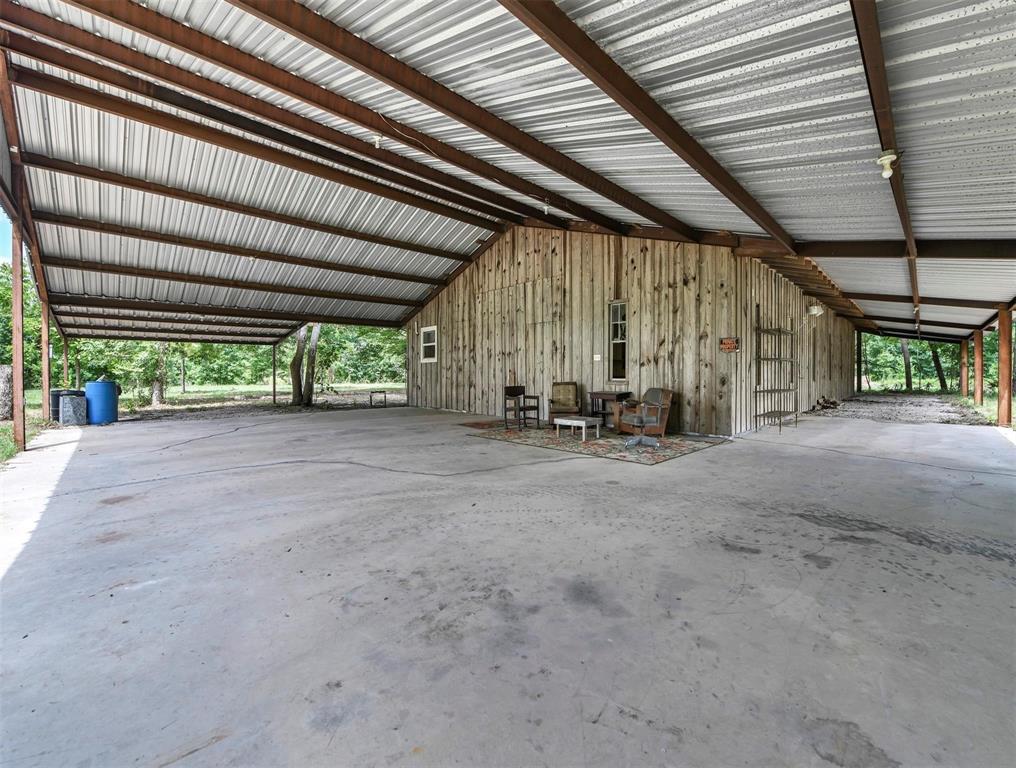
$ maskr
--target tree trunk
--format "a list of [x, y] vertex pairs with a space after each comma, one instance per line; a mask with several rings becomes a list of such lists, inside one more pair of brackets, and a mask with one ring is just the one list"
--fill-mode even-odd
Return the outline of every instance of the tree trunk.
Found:
[[290, 371], [292, 391], [291, 402], [294, 405], [301, 405], [303, 401], [302, 386], [302, 371], [304, 352], [307, 334], [307, 327], [303, 325], [297, 333], [296, 342], [296, 349], [290, 363]]
[[0, 421], [13, 420], [13, 367], [10, 365], [0, 365]]
[[933, 361], [939, 383], [940, 392], [948, 392], [948, 386], [938, 351], [935, 344], [929, 344], [931, 351]]
[[905, 391], [911, 392], [913, 388], [912, 369], [910, 353], [909, 347], [909, 343], [907, 339], [900, 339], [900, 344], [904, 362], [905, 370]]
[[186, 374], [185, 355], [181, 353], [180, 362], [180, 380], [181, 394], [186, 393]]
[[80, 359], [78, 355], [75, 355], [75, 389], [81, 391], [81, 376]]
[[157, 361], [156, 365], [155, 378], [152, 383], [151, 396], [151, 405], [156, 406], [163, 405], [165, 401], [167, 374], [166, 356], [168, 351], [168, 342], [158, 342], [157, 347]]
[[308, 407], [313, 405], [315, 365], [316, 352], [320, 331], [320, 323], [314, 323], [312, 329], [311, 335], [307, 351], [303, 390], [303, 405]]

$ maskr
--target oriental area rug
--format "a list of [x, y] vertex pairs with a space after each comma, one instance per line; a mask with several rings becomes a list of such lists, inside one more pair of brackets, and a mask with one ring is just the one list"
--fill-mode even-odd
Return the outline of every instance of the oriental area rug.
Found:
[[505, 429], [503, 425], [493, 428], [485, 428], [490, 422], [477, 424], [476, 428], [482, 430], [470, 436], [500, 441], [646, 465], [654, 465], [727, 442], [725, 439], [683, 435], [670, 435], [659, 439], [659, 447], [655, 448], [642, 445], [626, 448], [623, 437], [612, 432], [608, 433], [601, 432], [601, 438], [596, 438], [592, 431], [588, 432], [586, 441], [582, 443], [580, 431], [573, 435], [563, 428], [559, 439], [554, 428]]

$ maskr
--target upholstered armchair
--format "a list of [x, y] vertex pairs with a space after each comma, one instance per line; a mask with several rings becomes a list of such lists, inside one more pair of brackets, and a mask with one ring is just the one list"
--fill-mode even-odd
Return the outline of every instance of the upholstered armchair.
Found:
[[554, 382], [551, 388], [551, 395], [548, 401], [548, 423], [552, 425], [555, 416], [580, 415], [582, 410], [577, 382]]
[[622, 405], [620, 421], [617, 426], [619, 432], [635, 435], [624, 442], [629, 447], [641, 444], [653, 447], [658, 447], [657, 437], [665, 434], [670, 408], [675, 393], [669, 389], [650, 388], [645, 393], [641, 401], [629, 400]]

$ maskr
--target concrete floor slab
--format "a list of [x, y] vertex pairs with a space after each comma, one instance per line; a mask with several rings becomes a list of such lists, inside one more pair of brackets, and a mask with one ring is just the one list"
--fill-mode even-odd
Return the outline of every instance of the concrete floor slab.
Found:
[[410, 409], [163, 420], [49, 433], [1, 473], [2, 766], [369, 766], [1004, 765], [1016, 754], [1013, 588], [1015, 556], [1016, 448], [996, 428], [804, 418], [797, 429], [770, 430], [652, 467], [471, 438], [463, 415]]

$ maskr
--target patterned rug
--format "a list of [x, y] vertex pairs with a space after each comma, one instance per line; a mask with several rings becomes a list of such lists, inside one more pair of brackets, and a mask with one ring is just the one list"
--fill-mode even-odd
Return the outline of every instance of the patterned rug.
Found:
[[554, 429], [503, 429], [503, 422], [501, 427], [480, 432], [470, 436], [501, 441], [647, 465], [654, 465], [726, 442], [722, 439], [676, 435], [659, 438], [659, 448], [643, 446], [625, 447], [624, 438], [613, 433], [601, 433], [601, 437], [596, 439], [590, 431], [585, 442], [581, 442], [581, 435], [577, 430], [574, 436], [563, 430], [559, 439]]
[[462, 426], [482, 430], [494, 429], [499, 427], [503, 429], [504, 425], [504, 420], [486, 420], [484, 421], [475, 421], [463, 422], [458, 425]]

